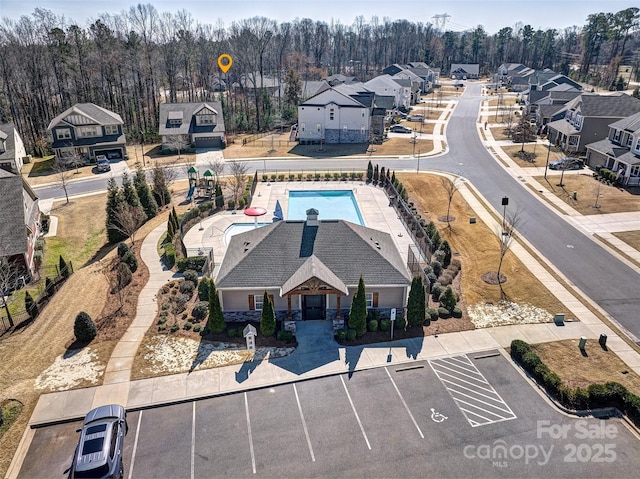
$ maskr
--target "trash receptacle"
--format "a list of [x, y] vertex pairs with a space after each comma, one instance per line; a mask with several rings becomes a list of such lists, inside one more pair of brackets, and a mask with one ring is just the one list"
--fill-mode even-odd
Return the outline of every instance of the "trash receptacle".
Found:
[[602, 333], [599, 338], [599, 343], [601, 347], [605, 347], [606, 346], [607, 336], [605, 333]]
[[575, 191], [573, 191], [572, 197], [573, 195], [573, 200], [577, 200], [577, 192]]
[[579, 343], [579, 349], [584, 350], [586, 346], [587, 338], [583, 336], [583, 337], [580, 338]]

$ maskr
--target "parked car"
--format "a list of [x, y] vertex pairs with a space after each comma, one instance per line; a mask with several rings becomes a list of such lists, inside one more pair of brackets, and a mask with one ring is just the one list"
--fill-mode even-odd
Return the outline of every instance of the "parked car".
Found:
[[96, 155], [97, 167], [97, 171], [100, 172], [110, 171], [111, 169], [110, 163], [106, 156], [104, 155]]
[[412, 129], [407, 127], [403, 125], [394, 125], [390, 127], [390, 132], [399, 133], [411, 133]]
[[560, 158], [562, 159], [555, 160], [549, 163], [549, 168], [556, 170], [576, 170], [581, 169], [585, 166], [582, 160], [574, 158]]
[[407, 117], [407, 120], [413, 122], [420, 122], [424, 121], [424, 115], [420, 114], [412, 114]]
[[70, 478], [124, 478], [123, 457], [124, 441], [128, 428], [125, 409], [121, 406], [116, 404], [112, 404], [98, 407], [92, 410], [85, 417], [82, 428], [78, 430], [80, 437], [73, 457], [73, 461], [70, 472]]
[[121, 157], [120, 153], [113, 151], [107, 153], [107, 157], [109, 160], [116, 159], [120, 159]]

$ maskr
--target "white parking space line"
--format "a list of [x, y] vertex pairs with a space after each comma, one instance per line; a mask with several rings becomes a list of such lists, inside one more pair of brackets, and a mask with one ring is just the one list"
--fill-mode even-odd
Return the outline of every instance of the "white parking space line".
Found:
[[251, 427], [249, 410], [248, 403], [248, 397], [246, 392], [244, 392], [244, 398], [245, 404], [246, 416], [248, 431], [249, 444], [252, 463], [252, 469], [254, 474], [256, 474], [256, 464], [253, 444]]
[[473, 427], [514, 419], [517, 417], [503, 399], [466, 355], [429, 360], [429, 364], [469, 423]]
[[192, 411], [192, 420], [191, 443], [191, 479], [194, 479], [195, 459], [195, 450], [196, 420], [196, 403], [194, 400]]
[[303, 427], [307, 442], [311, 457], [313, 462], [315, 462], [315, 458], [307, 426], [301, 406], [297, 390], [295, 383], [294, 382], [293, 387], [294, 391], [299, 411]]
[[384, 367], [385, 370], [393, 386], [401, 400], [414, 425], [418, 431], [421, 438], [424, 439], [424, 436], [414, 417], [404, 399], [397, 386], [395, 382], [391, 376], [387, 367]]
[[132, 479], [132, 473], [134, 465], [137, 448], [139, 436], [141, 421], [142, 416], [143, 412], [144, 411], [140, 410], [137, 423], [136, 432], [132, 454], [131, 462], [129, 468], [129, 470], [128, 479]]
[[368, 449], [371, 450], [371, 446], [362, 424], [353, 402], [346, 386], [343, 376], [340, 376], [344, 389], [349, 401], [362, 433], [367, 445]]

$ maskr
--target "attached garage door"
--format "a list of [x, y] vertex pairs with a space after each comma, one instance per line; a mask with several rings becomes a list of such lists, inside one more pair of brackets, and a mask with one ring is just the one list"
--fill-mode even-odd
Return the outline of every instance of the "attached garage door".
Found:
[[200, 137], [195, 139], [195, 144], [197, 148], [221, 148], [222, 146], [221, 137]]

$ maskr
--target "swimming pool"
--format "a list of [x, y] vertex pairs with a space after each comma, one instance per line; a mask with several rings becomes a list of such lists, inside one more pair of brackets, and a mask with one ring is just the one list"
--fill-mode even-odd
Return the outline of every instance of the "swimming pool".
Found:
[[306, 211], [312, 207], [319, 211], [319, 220], [336, 219], [340, 219], [364, 226], [364, 222], [359, 209], [352, 190], [304, 190], [302, 191], [289, 191], [287, 218], [289, 220], [306, 220]]
[[[255, 222], [249, 223], [234, 223], [227, 227], [224, 232], [224, 244], [227, 245], [229, 244], [231, 237], [232, 237], [238, 234], [253, 230], [256, 226]], [[271, 223], [258, 223], [257, 222], [257, 227], [261, 227], [269, 225]]]

